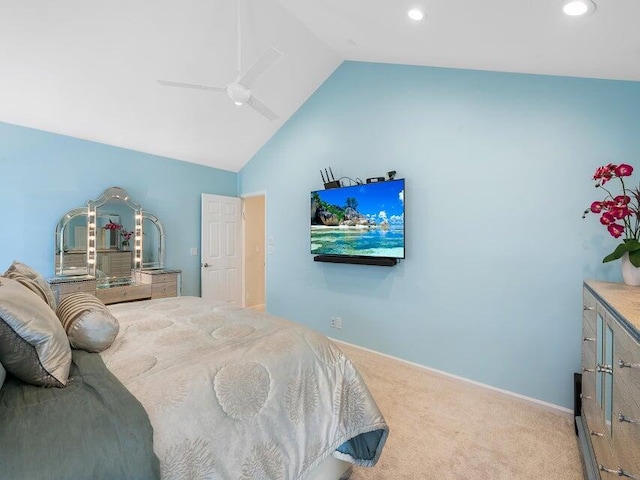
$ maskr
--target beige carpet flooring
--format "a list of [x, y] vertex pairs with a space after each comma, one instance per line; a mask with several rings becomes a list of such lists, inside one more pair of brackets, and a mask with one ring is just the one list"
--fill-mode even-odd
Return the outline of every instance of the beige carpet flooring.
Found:
[[389, 425], [390, 433], [378, 464], [374, 468], [355, 467], [351, 480], [532, 480], [579, 480], [583, 479], [577, 439], [574, 433], [573, 420], [567, 415], [558, 414], [524, 400], [431, 372], [424, 369], [344, 344], [337, 344], [358, 367]]

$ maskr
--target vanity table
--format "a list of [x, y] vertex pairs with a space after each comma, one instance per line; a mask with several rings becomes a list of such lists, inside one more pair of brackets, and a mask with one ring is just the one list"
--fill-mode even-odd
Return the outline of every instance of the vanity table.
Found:
[[163, 225], [156, 216], [146, 211], [121, 187], [109, 187], [97, 199], [88, 201], [86, 206], [75, 208], [65, 213], [57, 224], [55, 235], [55, 277], [49, 280], [58, 302], [71, 293], [88, 292], [95, 295], [106, 304], [148, 299], [179, 296], [181, 288], [181, 271], [165, 269], [165, 237]]

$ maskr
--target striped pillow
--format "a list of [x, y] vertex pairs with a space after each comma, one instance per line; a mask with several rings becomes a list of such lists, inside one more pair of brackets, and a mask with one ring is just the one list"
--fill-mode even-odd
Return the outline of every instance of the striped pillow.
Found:
[[66, 333], [73, 348], [85, 350], [89, 352], [101, 352], [110, 346], [118, 334], [119, 328], [119, 322], [99, 299], [90, 293], [78, 292], [66, 296], [59, 304], [56, 313]]

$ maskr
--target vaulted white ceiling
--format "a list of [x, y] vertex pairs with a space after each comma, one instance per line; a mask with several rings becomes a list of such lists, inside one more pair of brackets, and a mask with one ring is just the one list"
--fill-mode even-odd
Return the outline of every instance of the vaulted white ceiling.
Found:
[[[92, 0], [0, 0], [0, 121], [12, 123], [234, 171], [238, 171], [319, 86], [344, 59], [352, 60], [631, 80], [640, 81], [640, 2], [636, 0], [598, 0], [595, 13], [583, 19], [563, 16], [560, 0], [399, 0], [242, 0], [243, 62], [245, 68], [271, 45], [284, 53], [284, 57], [257, 80], [252, 92], [281, 117], [273, 123], [245, 106], [237, 108], [224, 94], [159, 86], [158, 79], [223, 86], [236, 78], [236, 0], [113, 0], [105, 3]], [[427, 12], [427, 21], [417, 24], [406, 18], [407, 8], [418, 5]]]

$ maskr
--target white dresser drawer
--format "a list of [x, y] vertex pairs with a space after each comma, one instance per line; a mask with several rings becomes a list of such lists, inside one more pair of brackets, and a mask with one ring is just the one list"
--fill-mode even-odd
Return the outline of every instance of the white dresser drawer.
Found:
[[614, 357], [613, 430], [613, 445], [617, 455], [618, 467], [640, 478], [640, 346], [617, 321], [613, 326], [615, 342], [614, 347]]
[[151, 298], [153, 299], [158, 298], [177, 297], [177, 284], [175, 281], [173, 282], [154, 284], [151, 285]]
[[138, 300], [149, 299], [151, 298], [151, 285], [137, 284], [139, 285], [128, 285], [124, 286], [100, 289], [97, 288], [96, 295], [103, 303], [108, 304], [118, 303]]
[[587, 290], [583, 288], [583, 325], [590, 328], [594, 333], [596, 328], [596, 308], [597, 302], [594, 296]]

